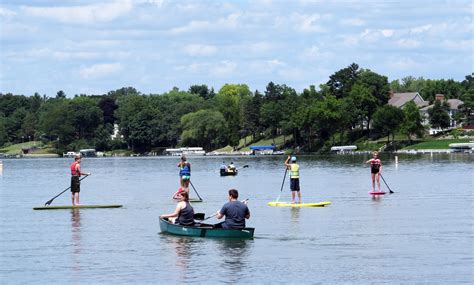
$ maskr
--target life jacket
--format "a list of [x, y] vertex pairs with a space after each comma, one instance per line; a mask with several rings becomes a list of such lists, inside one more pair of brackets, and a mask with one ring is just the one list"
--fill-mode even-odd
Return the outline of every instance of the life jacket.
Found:
[[183, 166], [181, 166], [179, 174], [181, 176], [190, 176], [191, 174], [191, 172], [190, 167], [188, 163], [187, 163]]
[[72, 177], [73, 176], [81, 176], [81, 174], [79, 170], [76, 170], [76, 166], [78, 162], [76, 161], [75, 161], [71, 164], [70, 168]]
[[370, 163], [371, 164], [371, 168], [375, 170], [379, 170], [379, 169], [381, 165], [381, 160], [377, 158], [378, 159], [372, 159]]
[[293, 164], [290, 164], [290, 178], [299, 178], [299, 165], [295, 163], [291, 163]]

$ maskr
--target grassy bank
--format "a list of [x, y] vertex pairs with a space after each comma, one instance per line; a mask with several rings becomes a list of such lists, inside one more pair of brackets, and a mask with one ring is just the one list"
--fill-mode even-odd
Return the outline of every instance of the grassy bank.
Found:
[[436, 140], [429, 140], [423, 141], [419, 143], [408, 146], [403, 148], [405, 150], [429, 149], [449, 149], [449, 144], [456, 143], [466, 143], [471, 141], [473, 139], [440, 139]]

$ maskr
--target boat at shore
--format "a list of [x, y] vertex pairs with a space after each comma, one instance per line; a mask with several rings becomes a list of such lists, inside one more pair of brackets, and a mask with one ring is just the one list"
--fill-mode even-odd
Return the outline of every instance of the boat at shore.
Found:
[[184, 236], [196, 237], [219, 238], [226, 238], [233, 239], [231, 238], [242, 239], [249, 239], [253, 238], [255, 228], [232, 229], [214, 228], [214, 225], [202, 223], [196, 223], [192, 226], [184, 226], [170, 223], [166, 218], [160, 218], [159, 223], [161, 232], [173, 235]]

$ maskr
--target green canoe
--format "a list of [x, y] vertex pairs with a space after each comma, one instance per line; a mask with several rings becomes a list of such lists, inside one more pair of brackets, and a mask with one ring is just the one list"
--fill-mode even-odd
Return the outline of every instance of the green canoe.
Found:
[[82, 209], [101, 208], [119, 208], [123, 206], [121, 205], [83, 205], [75, 206], [69, 205], [65, 205], [63, 206], [52, 206], [36, 207], [32, 209], [35, 210], [49, 210], [68, 209]]
[[254, 228], [235, 229], [230, 229], [214, 228], [213, 225], [201, 223], [197, 223], [193, 226], [184, 226], [170, 223], [170, 222], [160, 217], [159, 223], [161, 232], [170, 234], [174, 235], [185, 236], [198, 237], [221, 238], [231, 238], [248, 239], [253, 238], [254, 234]]

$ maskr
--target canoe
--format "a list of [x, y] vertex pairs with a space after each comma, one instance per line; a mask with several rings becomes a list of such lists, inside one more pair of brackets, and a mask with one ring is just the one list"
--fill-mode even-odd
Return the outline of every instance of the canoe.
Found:
[[238, 170], [237, 169], [234, 171], [225, 171], [221, 170], [220, 172], [220, 176], [234, 176], [238, 174]]
[[231, 238], [242, 239], [249, 239], [253, 238], [254, 234], [254, 228], [235, 229], [230, 229], [214, 228], [212, 224], [197, 223], [193, 226], [184, 226], [170, 223], [170, 222], [163, 218], [160, 218], [159, 223], [161, 232], [173, 235], [184, 236], [196, 237], [219, 238], [226, 238], [233, 239]]
[[83, 205], [75, 206], [69, 205], [65, 205], [63, 206], [50, 206], [36, 207], [32, 209], [35, 210], [49, 210], [68, 209], [84, 209], [103, 208], [119, 208], [123, 206], [121, 205]]
[[327, 201], [315, 203], [299, 203], [281, 202], [274, 201], [268, 203], [269, 206], [284, 207], [323, 207], [332, 203], [328, 201]]

